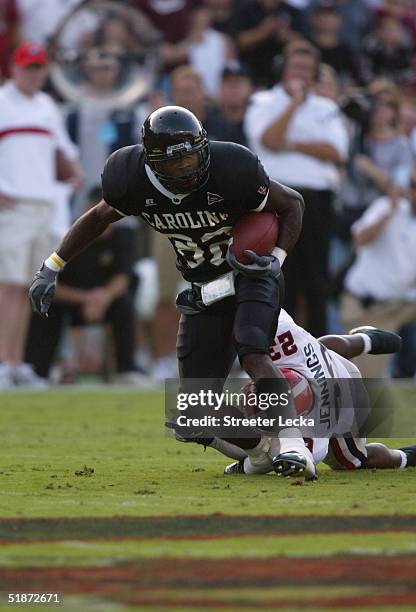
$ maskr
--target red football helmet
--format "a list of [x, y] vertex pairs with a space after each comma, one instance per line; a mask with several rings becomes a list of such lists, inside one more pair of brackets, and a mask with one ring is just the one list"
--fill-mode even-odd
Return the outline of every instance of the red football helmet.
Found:
[[289, 368], [280, 368], [281, 372], [288, 382], [292, 390], [293, 394], [296, 412], [298, 416], [306, 416], [312, 410], [314, 398], [313, 397], [313, 393], [310, 385], [307, 379], [297, 371]]

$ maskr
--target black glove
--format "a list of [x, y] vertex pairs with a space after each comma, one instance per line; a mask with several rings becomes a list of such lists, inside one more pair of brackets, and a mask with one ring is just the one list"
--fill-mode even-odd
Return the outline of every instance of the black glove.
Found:
[[45, 318], [47, 318], [49, 309], [55, 292], [57, 273], [46, 266], [42, 264], [41, 268], [35, 275], [29, 290], [29, 297], [32, 309], [36, 313]]
[[228, 248], [226, 259], [229, 265], [238, 272], [248, 276], [259, 277], [271, 277], [277, 279], [280, 277], [280, 263], [278, 259], [272, 255], [259, 256], [254, 252], [250, 250], [243, 251], [246, 256], [250, 261], [249, 264], [240, 263], [235, 257], [233, 253]]
[[187, 289], [178, 294], [176, 301], [176, 305], [180, 312], [186, 315], [195, 315], [202, 312], [207, 309], [201, 298], [194, 289]]

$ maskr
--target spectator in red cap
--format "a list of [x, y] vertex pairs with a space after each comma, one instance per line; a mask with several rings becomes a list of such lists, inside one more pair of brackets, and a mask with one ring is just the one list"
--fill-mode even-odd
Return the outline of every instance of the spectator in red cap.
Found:
[[16, 49], [12, 58], [11, 72], [12, 78], [0, 88], [0, 389], [22, 385], [39, 386], [40, 382], [28, 364], [23, 363], [23, 353], [29, 314], [29, 307], [26, 292], [34, 271], [33, 262], [51, 250], [51, 220], [56, 187], [56, 157], [58, 151], [63, 154], [71, 171], [67, 179], [73, 181], [79, 178], [76, 162], [77, 152], [66, 134], [60, 112], [50, 96], [40, 91], [45, 83], [48, 73], [48, 54], [40, 44], [25, 43]]
[[36, 43], [26, 43], [21, 45], [13, 52], [12, 63], [14, 66], [33, 67], [43, 67], [48, 65], [48, 55], [46, 49], [42, 46]]

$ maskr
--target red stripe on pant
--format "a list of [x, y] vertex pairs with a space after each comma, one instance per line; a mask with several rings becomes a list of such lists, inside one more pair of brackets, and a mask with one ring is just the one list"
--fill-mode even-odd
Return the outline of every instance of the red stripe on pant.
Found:
[[311, 453], [313, 454], [313, 439], [311, 438], [304, 438], [304, 440], [305, 444]]
[[341, 465], [347, 469], [351, 470], [355, 470], [356, 466], [345, 457], [341, 448], [339, 442], [337, 438], [331, 438], [330, 442], [330, 446], [337, 460]]

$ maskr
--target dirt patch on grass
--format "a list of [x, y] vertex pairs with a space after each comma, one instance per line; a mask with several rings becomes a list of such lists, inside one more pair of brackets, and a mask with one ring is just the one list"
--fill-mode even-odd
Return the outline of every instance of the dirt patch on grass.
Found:
[[143, 517], [66, 518], [0, 519], [0, 542], [6, 543], [15, 542], [75, 540], [100, 540], [126, 538], [151, 538], [206, 539], [222, 537], [236, 537], [244, 535], [293, 535], [306, 533], [311, 534], [349, 533], [360, 532], [365, 533], [389, 531], [416, 531], [416, 516], [367, 516], [303, 516], [299, 517], [281, 516], [228, 516], [217, 514], [203, 516]]

